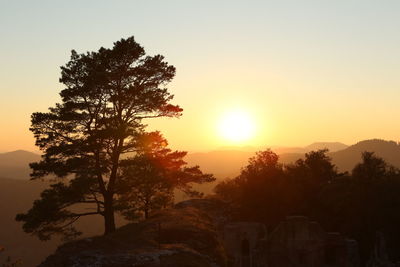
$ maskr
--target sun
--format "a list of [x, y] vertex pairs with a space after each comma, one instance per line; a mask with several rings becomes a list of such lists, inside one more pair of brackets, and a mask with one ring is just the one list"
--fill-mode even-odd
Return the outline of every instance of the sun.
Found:
[[226, 113], [221, 117], [218, 123], [218, 132], [222, 138], [233, 143], [242, 143], [252, 138], [255, 134], [255, 124], [252, 117], [248, 112], [241, 110], [234, 110]]

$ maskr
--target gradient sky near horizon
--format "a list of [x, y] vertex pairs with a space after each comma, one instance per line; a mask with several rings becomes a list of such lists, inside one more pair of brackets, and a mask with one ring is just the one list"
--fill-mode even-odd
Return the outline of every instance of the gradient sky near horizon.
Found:
[[158, 129], [166, 136], [173, 148], [192, 151], [209, 150], [233, 145], [216, 134], [221, 115], [232, 110], [244, 110], [251, 115], [256, 125], [255, 137], [239, 145], [260, 147], [271, 146], [303, 146], [316, 141], [337, 141], [349, 144], [368, 138], [380, 138], [398, 141], [400, 137], [400, 104], [400, 1], [345, 0], [329, 1], [318, 0], [242, 1], [209, 0], [195, 1], [182, 0], [156, 1], [76, 1], [12, 1], [0, 0], [0, 152], [22, 149], [35, 151], [34, 140], [29, 129], [31, 112], [44, 111], [60, 100], [58, 94], [62, 87], [58, 82], [60, 72], [59, 67], [68, 61], [71, 49], [83, 52], [97, 50], [100, 46], [111, 47], [113, 42], [133, 35], [150, 55], [161, 54], [177, 68], [177, 75], [169, 87], [175, 97], [174, 102], [184, 107], [184, 115], [179, 119], [162, 119], [148, 122], [150, 129]]

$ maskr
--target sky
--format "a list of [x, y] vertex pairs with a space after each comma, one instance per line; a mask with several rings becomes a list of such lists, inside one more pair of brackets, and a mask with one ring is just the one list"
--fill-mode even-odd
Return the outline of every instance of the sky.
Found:
[[[304, 146], [317, 141], [338, 141], [347, 144], [370, 138], [379, 138], [398, 141], [400, 137], [400, 104], [400, 1], [344, 0], [330, 1], [326, 0], [234, 1], [216, 0], [102, 1], [97, 0], [39, 1], [0, 0], [0, 152], [22, 149], [36, 151], [33, 135], [29, 130], [31, 113], [45, 110], [60, 101], [58, 93], [63, 87], [59, 82], [60, 68], [68, 61], [72, 48], [79, 52], [94, 51], [101, 47], [112, 47], [113, 42], [131, 36], [144, 47], [149, 55], [162, 54], [177, 70], [176, 76], [168, 87], [175, 97], [173, 102], [185, 110], [180, 119], [159, 119], [146, 122], [150, 130], [160, 130], [174, 149], [193, 151], [206, 151], [234, 145], [259, 147], [278, 146]], [[252, 119], [254, 131], [250, 139], [238, 143], [222, 136], [218, 130], [225, 114], [245, 113]]]

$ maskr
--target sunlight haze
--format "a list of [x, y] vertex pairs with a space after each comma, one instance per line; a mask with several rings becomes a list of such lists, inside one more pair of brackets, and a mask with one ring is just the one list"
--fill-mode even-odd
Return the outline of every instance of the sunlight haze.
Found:
[[111, 47], [114, 41], [131, 36], [151, 55], [160, 54], [177, 69], [177, 74], [168, 87], [175, 96], [173, 102], [184, 109], [182, 118], [148, 120], [149, 129], [160, 130], [175, 150], [206, 151], [233, 144], [229, 140], [237, 137], [223, 139], [215, 126], [224, 114], [238, 108], [252, 115], [248, 136], [241, 139], [240, 145], [259, 147], [279, 145], [292, 146], [304, 146], [316, 141], [335, 141], [350, 144], [369, 138], [400, 140], [400, 123], [393, 120], [399, 113], [400, 84], [399, 73], [400, 66], [399, 1], [356, 1], [352, 0], [330, 1], [149, 1], [43, 1], [38, 5], [36, 1], [2, 1], [0, 3], [0, 121], [1, 125], [0, 152], [20, 149], [37, 151], [32, 134], [29, 130], [31, 113], [38, 111], [44, 112], [60, 100], [58, 94], [62, 87], [58, 80], [60, 76], [60, 67], [68, 61], [72, 48], [81, 53], [98, 50], [100, 46]]
[[248, 114], [245, 110], [234, 110], [233, 111], [229, 111], [222, 115], [218, 123], [219, 132], [224, 141], [233, 142], [231, 143], [240, 144], [247, 141], [252, 138], [253, 138], [256, 132], [255, 123], [252, 115]]

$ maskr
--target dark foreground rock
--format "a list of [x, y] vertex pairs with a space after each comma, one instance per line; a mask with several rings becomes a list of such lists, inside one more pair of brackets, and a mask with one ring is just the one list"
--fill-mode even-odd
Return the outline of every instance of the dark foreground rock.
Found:
[[[182, 202], [169, 209], [158, 212], [146, 221], [129, 224], [120, 228], [113, 234], [80, 240], [67, 243], [59, 247], [55, 253], [47, 258], [40, 266], [45, 267], [84, 267], [123, 267], [127, 266], [146, 267], [287, 267], [360, 267], [357, 242], [347, 238], [338, 233], [331, 233], [324, 231], [320, 225], [303, 216], [289, 216], [273, 230], [268, 232], [264, 224], [256, 222], [245, 222], [231, 221], [228, 216], [229, 210], [225, 204], [217, 200], [207, 199], [195, 199]], [[369, 266], [389, 267], [396, 266], [389, 263], [385, 255], [383, 242], [380, 241]]]
[[127, 266], [148, 267], [158, 266], [169, 267], [185, 266], [190, 267], [226, 266], [227, 258], [223, 245], [218, 233], [218, 228], [225, 220], [221, 212], [224, 208], [222, 203], [204, 199], [202, 200], [192, 200], [180, 203], [173, 208], [159, 212], [144, 222], [129, 224], [119, 229], [113, 234], [69, 242], [59, 247], [55, 253], [47, 258], [40, 266], [45, 267], [58, 267], [71, 266], [78, 267], [82, 266], [121, 267]]

